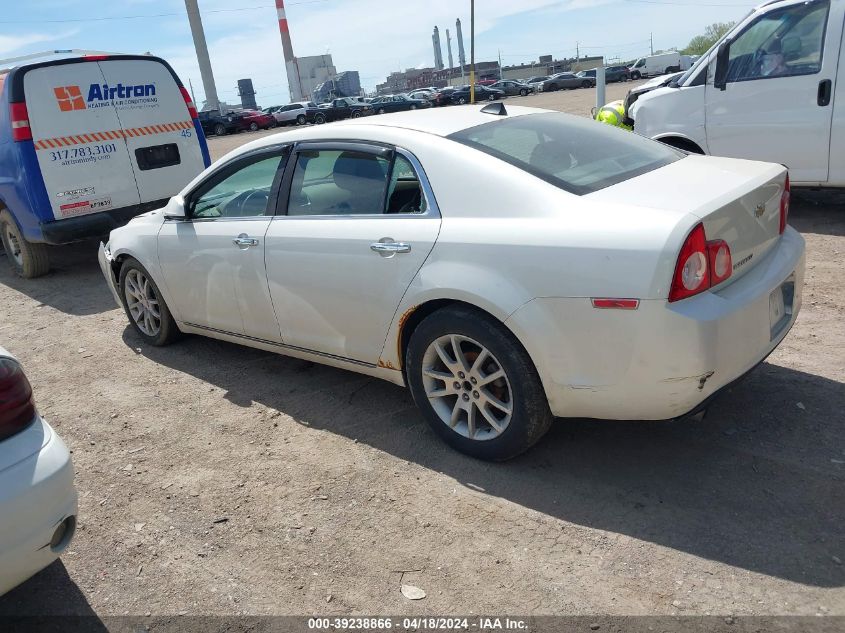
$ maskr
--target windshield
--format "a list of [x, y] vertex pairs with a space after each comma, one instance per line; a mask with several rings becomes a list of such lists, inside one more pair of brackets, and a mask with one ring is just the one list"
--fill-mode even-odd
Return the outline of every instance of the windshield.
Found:
[[487, 123], [452, 134], [448, 138], [481, 151], [502, 160], [567, 191], [579, 195], [588, 194], [662, 167], [682, 158], [683, 154], [663, 144], [589, 120], [558, 113], [545, 113], [515, 117]]

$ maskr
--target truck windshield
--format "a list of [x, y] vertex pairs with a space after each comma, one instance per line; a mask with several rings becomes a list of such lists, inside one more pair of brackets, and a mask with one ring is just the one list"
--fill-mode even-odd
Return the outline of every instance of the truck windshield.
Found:
[[588, 194], [665, 166], [682, 158], [684, 154], [658, 142], [585, 119], [558, 113], [519, 116], [495, 121], [459, 131], [448, 138], [498, 158], [566, 191], [579, 195]]
[[[727, 37], [736, 31], [736, 27], [731, 29], [721, 38], [705, 53], [700, 56], [684, 74], [672, 83], [677, 86], [684, 86], [689, 79], [695, 76], [702, 65], [709, 63], [711, 54], [716, 50]], [[754, 8], [735, 24], [738, 25], [744, 23], [748, 17], [755, 13]]]

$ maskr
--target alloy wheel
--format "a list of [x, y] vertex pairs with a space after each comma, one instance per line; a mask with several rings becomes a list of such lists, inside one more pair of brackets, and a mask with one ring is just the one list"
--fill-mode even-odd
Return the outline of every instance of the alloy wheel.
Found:
[[449, 334], [435, 339], [428, 347], [424, 355], [421, 369], [426, 395], [433, 409], [444, 424], [463, 437], [477, 441], [491, 440], [501, 435], [510, 423], [514, 409], [511, 385], [503, 367], [492, 352], [476, 341], [463, 335]]
[[154, 337], [158, 335], [161, 328], [161, 315], [159, 301], [151, 282], [144, 273], [137, 269], [132, 269], [126, 276], [124, 294], [129, 312], [139, 330], [148, 336]]

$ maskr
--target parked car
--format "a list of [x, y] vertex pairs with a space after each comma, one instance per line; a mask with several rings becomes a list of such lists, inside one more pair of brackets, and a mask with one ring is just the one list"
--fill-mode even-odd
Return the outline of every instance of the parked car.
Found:
[[336, 99], [329, 103], [320, 105], [317, 113], [315, 113], [315, 121], [317, 124], [350, 118], [357, 118], [368, 115], [373, 114], [374, 110], [371, 104], [363, 103], [351, 97], [345, 97]]
[[431, 107], [431, 103], [427, 100], [410, 98], [406, 95], [393, 95], [375, 98], [370, 104], [376, 114], [380, 114], [412, 110]]
[[273, 115], [278, 125], [304, 125], [307, 123], [313, 123], [318, 109], [317, 103], [312, 102], [297, 102], [286, 105], [274, 107], [272, 112], [267, 112]]
[[842, 26], [845, 21], [845, 1], [834, 0], [809, 2], [792, 1], [761, 5], [742, 20], [686, 73], [675, 82], [639, 97], [629, 112], [636, 132], [691, 151], [723, 156], [770, 161], [788, 165], [793, 183], [802, 186], [845, 187], [845, 83], [842, 79], [845, 66]]
[[409, 92], [408, 96], [413, 99], [418, 99], [425, 100], [431, 102], [433, 101], [436, 90], [427, 89], [427, 88], [425, 89], [420, 89]]
[[198, 117], [202, 128], [205, 134], [220, 136], [243, 131], [249, 128], [248, 124], [241, 113], [231, 111], [224, 114], [217, 110], [208, 110], [199, 112]]
[[113, 231], [98, 256], [108, 286], [143, 344], [161, 346], [175, 341], [181, 333], [199, 334], [323, 363], [406, 385], [433, 430], [457, 449], [485, 459], [506, 459], [526, 450], [548, 430], [554, 416], [636, 420], [676, 418], [700, 411], [711, 397], [762, 361], [785, 338], [800, 309], [804, 271], [804, 241], [786, 222], [789, 199], [788, 173], [782, 165], [690, 155], [640, 136], [582, 118], [539, 109], [488, 105], [457, 109], [434, 109], [298, 129], [248, 144], [217, 162], [162, 208]]
[[526, 80], [526, 84], [533, 88], [534, 88], [535, 92], [541, 92], [543, 83], [550, 77], [548, 76], [535, 76]]
[[491, 85], [490, 88], [501, 90], [506, 96], [514, 96], [516, 95], [525, 96], [531, 93], [535, 92], [534, 88], [522, 82], [511, 80], [501, 80]]
[[544, 92], [550, 92], [565, 89], [587, 88], [594, 85], [594, 80], [584, 77], [579, 77], [570, 72], [563, 72], [550, 77], [541, 84], [540, 90]]
[[0, 596], [20, 584], [57, 559], [67, 548], [75, 533], [78, 497], [73, 483], [74, 471], [69, 452], [61, 438], [37, 412], [31, 387], [20, 363], [4, 348], [0, 347]]
[[[475, 89], [475, 101], [482, 101], [487, 100], [491, 101], [500, 99], [506, 95], [503, 91], [476, 84]], [[451, 93], [448, 98], [450, 103], [460, 105], [470, 103], [471, 99], [470, 86], [464, 86]]]
[[0, 61], [0, 182], [0, 239], [13, 272], [28, 279], [49, 271], [48, 244], [64, 244], [105, 235], [109, 230], [152, 208], [156, 208], [211, 163], [208, 150], [192, 99], [168, 63], [158, 57], [147, 55], [90, 55], [80, 51], [66, 51]]
[[595, 87], [596, 83], [596, 69], [592, 69], [590, 70], [586, 70], [576, 73], [576, 77], [583, 80], [582, 81], [581, 87], [585, 88], [590, 87]]
[[631, 78], [629, 69], [625, 66], [612, 66], [605, 69], [605, 79], [607, 83], [629, 81]]
[[277, 126], [276, 118], [272, 115], [260, 111], [248, 109], [242, 109], [237, 112], [243, 117], [243, 122], [247, 125], [247, 129], [251, 131], [256, 131], [260, 129], [271, 129]]
[[449, 105], [451, 95], [460, 87], [454, 86], [450, 86], [438, 90], [433, 96], [432, 102], [434, 106], [442, 106]]

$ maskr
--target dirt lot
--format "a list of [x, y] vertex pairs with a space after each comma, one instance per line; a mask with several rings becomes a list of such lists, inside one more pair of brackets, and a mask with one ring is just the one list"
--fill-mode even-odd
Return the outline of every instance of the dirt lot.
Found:
[[[845, 275], [845, 194], [796, 195], [790, 221], [808, 240], [805, 303], [797, 324], [782, 346], [746, 379], [714, 403], [705, 421], [677, 423], [560, 421], [536, 449], [507, 465], [480, 463], [449, 450], [432, 434], [402, 388], [350, 373], [194, 336], [164, 350], [141, 345], [101, 279], [92, 244], [53, 249], [54, 271], [42, 280], [24, 281], [11, 276], [0, 256], [0, 342], [21, 358], [33, 383], [41, 411], [73, 450], [80, 500], [80, 527], [75, 541], [60, 561], [0, 600], [0, 614], [347, 614], [351, 613], [688, 614], [845, 614]], [[582, 113], [592, 106], [593, 90], [538, 95], [518, 101]], [[243, 134], [210, 141], [216, 155], [257, 135]], [[412, 603], [399, 594], [401, 581], [422, 587], [428, 597]], [[610, 86], [609, 97], [622, 94], [629, 86]]]

